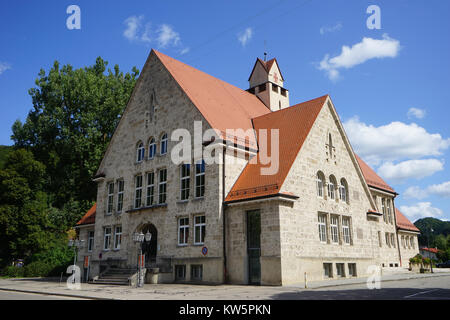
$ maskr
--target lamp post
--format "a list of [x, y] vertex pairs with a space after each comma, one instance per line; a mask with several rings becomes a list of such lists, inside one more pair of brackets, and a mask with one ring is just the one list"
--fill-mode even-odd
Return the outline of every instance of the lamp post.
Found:
[[134, 233], [133, 238], [133, 239], [135, 243], [140, 244], [140, 254], [138, 260], [138, 272], [137, 287], [143, 287], [144, 282], [143, 284], [142, 265], [141, 261], [142, 253], [142, 248], [144, 240], [147, 242], [150, 242], [152, 236], [151, 233], [147, 231], [148, 232], [144, 235], [141, 231], [141, 233]]
[[69, 248], [70, 247], [73, 247], [74, 251], [74, 261], [73, 266], [74, 264], [73, 272], [75, 272], [75, 268], [77, 256], [78, 251], [77, 249], [83, 248], [85, 243], [85, 240], [76, 240], [70, 239], [68, 243]]

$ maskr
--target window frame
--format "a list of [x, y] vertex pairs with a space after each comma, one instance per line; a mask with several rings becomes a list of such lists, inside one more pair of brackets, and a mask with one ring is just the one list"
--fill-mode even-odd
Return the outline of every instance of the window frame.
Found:
[[167, 133], [163, 133], [161, 136], [160, 145], [160, 155], [164, 155], [167, 154], [168, 150], [168, 135]]
[[124, 192], [124, 180], [122, 179], [120, 179], [116, 181], [118, 186], [117, 189], [118, 189], [117, 196], [117, 209], [116, 209], [118, 213], [122, 212], [123, 208]]
[[[143, 182], [143, 178], [142, 174], [135, 176], [135, 183], [134, 202], [134, 208], [137, 209], [142, 207], [142, 196]], [[138, 185], [138, 181], [140, 181], [140, 185]], [[139, 203], [138, 205], [138, 201], [139, 199]], [[139, 198], [138, 196], [139, 194]]]
[[[146, 192], [145, 205], [148, 207], [153, 205], [155, 201], [154, 197], [155, 193], [155, 172], [153, 171], [151, 171], [146, 173]], [[151, 181], [150, 182], [150, 177], [152, 177]]]
[[145, 158], [145, 147], [143, 142], [141, 141], [137, 144], [137, 148], [136, 161], [137, 163], [141, 163]]
[[[158, 204], [166, 204], [167, 200], [167, 168], [163, 168], [158, 170]], [[164, 179], [165, 180], [161, 180], [164, 175]], [[164, 171], [164, 174], [163, 176], [162, 174]]]
[[156, 139], [154, 137], [150, 137], [148, 145], [149, 145], [148, 154], [148, 158], [149, 160], [154, 159], [156, 155], [157, 149]]
[[[330, 215], [330, 227], [331, 243], [338, 244], [339, 244], [340, 235], [339, 234], [339, 216], [337, 215]], [[334, 225], [333, 221], [334, 219], [336, 223]]]
[[[343, 243], [347, 245], [351, 245], [352, 238], [351, 235], [351, 218], [346, 216], [343, 216], [342, 219], [342, 229], [343, 239]], [[346, 225], [346, 222], [348, 222], [348, 225]], [[346, 235], [346, 231], [347, 229], [347, 233]]]
[[190, 190], [191, 170], [191, 165], [189, 164], [181, 164], [180, 169], [180, 198], [182, 201], [187, 200], [189, 200], [190, 194]]
[[106, 214], [109, 215], [113, 213], [114, 203], [114, 182], [112, 181], [107, 184], [107, 193], [108, 191], [107, 198], [107, 207]]
[[[189, 221], [189, 217], [179, 217], [178, 220], [178, 246], [187, 246], [189, 242], [189, 226], [190, 228]], [[182, 220], [186, 222], [186, 224], [181, 224]], [[182, 230], [184, 236], [182, 240], [182, 234], [181, 236]]]
[[[202, 214], [198, 215], [194, 215], [194, 245], [202, 245], [205, 243], [206, 227], [206, 215]], [[200, 239], [197, 239], [197, 230], [199, 230], [199, 235]], [[197, 222], [197, 218], [204, 218], [199, 221], [201, 222]]]
[[[122, 226], [120, 225], [118, 225], [114, 227], [114, 241], [113, 246], [114, 250], [120, 250], [121, 246], [122, 238]], [[120, 228], [120, 230], [118, 233], [118, 228]]]
[[94, 247], [95, 235], [95, 231], [88, 231], [88, 237], [87, 246], [87, 250], [88, 252], [92, 252]]
[[[326, 243], [328, 242], [327, 231], [327, 215], [319, 212], [318, 217], [319, 236], [320, 243]], [[321, 221], [321, 218], [323, 218], [323, 221]]]
[[[206, 189], [206, 165], [205, 161], [202, 159], [195, 163], [195, 193], [194, 195], [196, 199], [204, 198], [205, 193]], [[199, 167], [203, 170], [199, 172], [198, 170]], [[198, 179], [200, 180], [200, 184], [199, 185]]]
[[[108, 251], [110, 250], [111, 242], [112, 233], [112, 229], [110, 226], [106, 226], [102, 229], [104, 229], [104, 236], [103, 251]], [[109, 230], [109, 233], [107, 233], [107, 230]]]

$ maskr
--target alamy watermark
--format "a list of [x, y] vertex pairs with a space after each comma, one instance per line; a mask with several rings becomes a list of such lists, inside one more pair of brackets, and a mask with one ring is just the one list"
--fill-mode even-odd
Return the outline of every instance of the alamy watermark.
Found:
[[70, 30], [72, 30], [77, 29], [77, 30], [81, 29], [81, 10], [79, 6], [77, 5], [69, 5], [66, 10], [66, 13], [71, 15], [67, 18], [66, 23], [66, 27]]

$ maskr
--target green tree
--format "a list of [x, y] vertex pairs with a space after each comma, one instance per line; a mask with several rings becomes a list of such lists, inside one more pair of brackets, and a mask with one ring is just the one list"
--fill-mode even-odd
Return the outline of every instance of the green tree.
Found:
[[14, 122], [12, 138], [16, 147], [25, 147], [30, 149], [38, 160], [46, 165], [47, 178], [44, 190], [50, 195], [50, 203], [61, 210], [68, 202], [80, 206], [80, 210], [84, 211], [88, 209], [89, 204], [96, 199], [96, 186], [92, 179], [98, 167], [107, 146], [134, 87], [139, 71], [134, 67], [131, 73], [123, 74], [116, 65], [113, 70], [106, 71], [107, 62], [98, 56], [95, 65], [75, 70], [70, 64], [62, 66], [56, 61], [48, 73], [41, 69], [36, 82], [36, 87], [29, 90], [29, 94], [32, 98], [33, 108], [29, 113], [25, 123], [18, 121]]

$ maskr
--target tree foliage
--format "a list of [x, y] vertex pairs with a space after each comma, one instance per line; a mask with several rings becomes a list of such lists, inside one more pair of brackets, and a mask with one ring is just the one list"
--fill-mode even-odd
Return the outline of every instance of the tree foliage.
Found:
[[70, 65], [65, 65], [61, 67], [57, 61], [48, 73], [41, 69], [36, 82], [36, 87], [29, 90], [33, 105], [33, 109], [29, 113], [25, 123], [18, 121], [14, 122], [12, 138], [16, 146], [30, 148], [37, 160], [45, 164], [48, 179], [45, 190], [52, 196], [51, 202], [58, 208], [63, 208], [65, 204], [71, 201], [94, 201], [96, 197], [96, 186], [92, 180], [106, 148], [134, 87], [139, 71], [134, 67], [131, 73], [123, 74], [116, 65], [113, 71], [109, 70], [105, 72], [108, 63], [99, 57], [94, 65], [80, 69], [75, 69]]

